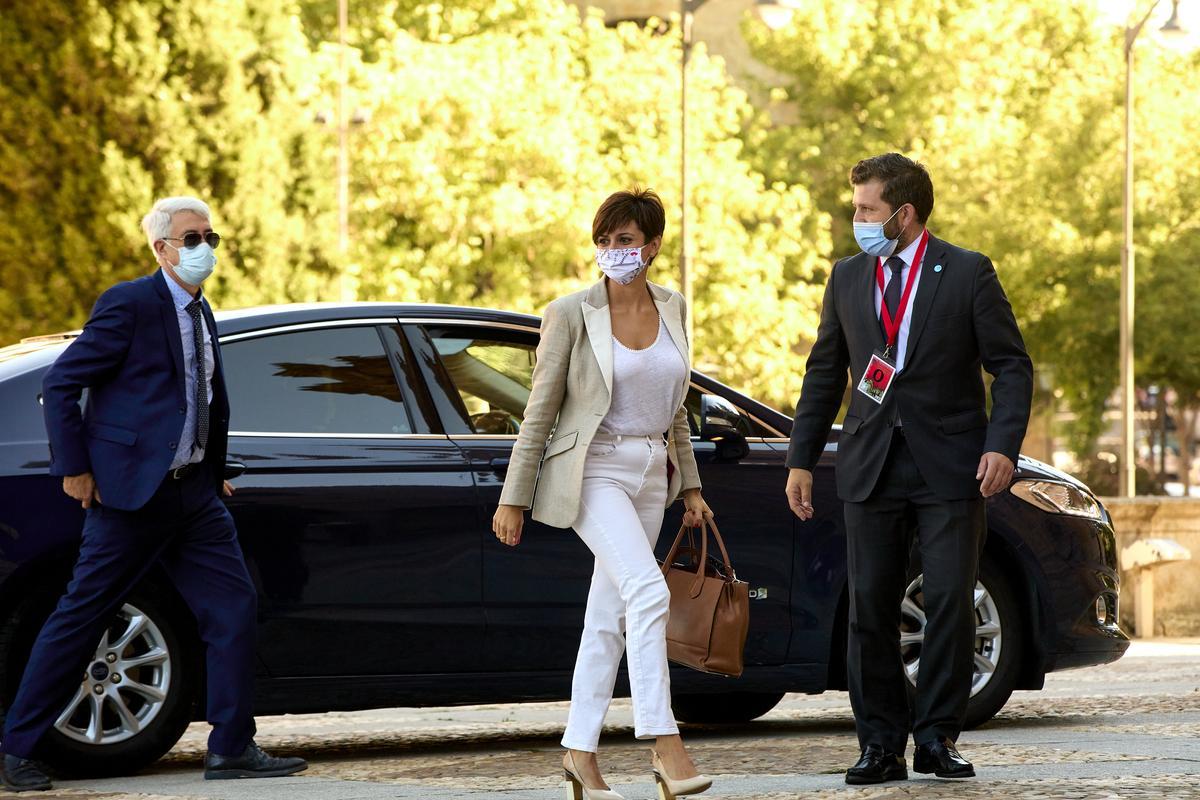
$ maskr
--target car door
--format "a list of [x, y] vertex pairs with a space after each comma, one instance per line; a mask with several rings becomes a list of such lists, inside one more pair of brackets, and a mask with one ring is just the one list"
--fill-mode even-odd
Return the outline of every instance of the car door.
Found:
[[[731, 391], [719, 392], [693, 383], [685, 400], [692, 436], [692, 445], [701, 478], [704, 499], [712, 508], [738, 577], [750, 585], [750, 626], [744, 651], [746, 665], [779, 665], [786, 661], [791, 630], [791, 602], [793, 563], [793, 517], [784, 499], [783, 489], [786, 481], [785, 454], [767, 441], [780, 434], [737, 405], [737, 395]], [[683, 503], [676, 503], [668, 512], [656, 552], [663, 559], [682, 521]], [[747, 449], [740, 457], [730, 457], [710, 438], [719, 435], [716, 431], [731, 428], [746, 439]]]
[[529, 395], [538, 336], [535, 328], [489, 323], [445, 322], [408, 326], [407, 333], [446, 431], [466, 456], [476, 485], [479, 507], [475, 530], [482, 550], [482, 593], [486, 619], [483, 654], [486, 669], [505, 671], [569, 670], [574, 662], [593, 563], [592, 554], [572, 531], [548, 527], [527, 517], [521, 544], [514, 548], [499, 543], [491, 532], [491, 518], [499, 501], [505, 473]]
[[376, 319], [305, 324], [226, 337], [221, 344], [231, 404], [229, 458], [247, 465], [230, 504], [253, 577], [260, 590], [259, 652], [273, 677], [378, 675], [465, 671], [477, 668], [477, 642], [483, 631], [475, 492], [466, 460], [457, 446], [430, 426], [421, 408], [410, 358], [395, 320]]

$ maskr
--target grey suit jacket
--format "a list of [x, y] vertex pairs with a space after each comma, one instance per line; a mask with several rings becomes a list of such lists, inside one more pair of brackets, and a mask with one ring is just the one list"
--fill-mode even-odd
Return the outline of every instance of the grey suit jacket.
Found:
[[[587, 289], [552, 301], [543, 315], [532, 388], [499, 503], [532, 510], [533, 519], [555, 527], [570, 528], [578, 515], [584, 467], [588, 448], [610, 406], [613, 377], [612, 328], [604, 279]], [[683, 490], [701, 487], [685, 409], [681, 403], [668, 433], [668, 458], [673, 466], [666, 505], [671, 505]], [[672, 339], [688, 365], [684, 395], [691, 373], [691, 351], [686, 335], [686, 308], [681, 294], [650, 283], [650, 291]]]

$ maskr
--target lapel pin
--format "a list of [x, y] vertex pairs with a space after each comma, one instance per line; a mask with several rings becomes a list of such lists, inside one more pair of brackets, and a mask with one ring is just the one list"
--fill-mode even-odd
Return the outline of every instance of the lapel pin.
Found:
[[934, 268], [934, 272], [936, 273], [940, 273], [941, 272], [943, 268], [941, 264], [936, 264]]

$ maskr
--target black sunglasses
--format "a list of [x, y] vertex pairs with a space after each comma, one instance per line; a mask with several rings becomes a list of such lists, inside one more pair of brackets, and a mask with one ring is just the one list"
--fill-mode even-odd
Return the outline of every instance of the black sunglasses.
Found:
[[185, 234], [182, 238], [176, 237], [162, 237], [168, 241], [182, 241], [184, 248], [191, 249], [197, 247], [202, 241], [206, 243], [214, 250], [218, 247], [221, 240], [220, 235], [215, 232], [210, 231], [203, 235], [197, 232], [192, 231]]

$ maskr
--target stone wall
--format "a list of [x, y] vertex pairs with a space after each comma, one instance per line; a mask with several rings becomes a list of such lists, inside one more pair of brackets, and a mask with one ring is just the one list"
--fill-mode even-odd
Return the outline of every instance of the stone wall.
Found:
[[[1188, 549], [1194, 557], [1191, 561], [1171, 563], [1155, 568], [1155, 636], [1200, 636], [1200, 500], [1180, 498], [1137, 497], [1133, 498], [1107, 498], [1103, 501], [1113, 518], [1119, 552], [1138, 538], [1162, 538], [1174, 540]], [[1123, 630], [1134, 631], [1134, 609], [1136, 601], [1135, 576], [1122, 572], [1120, 621]]]

